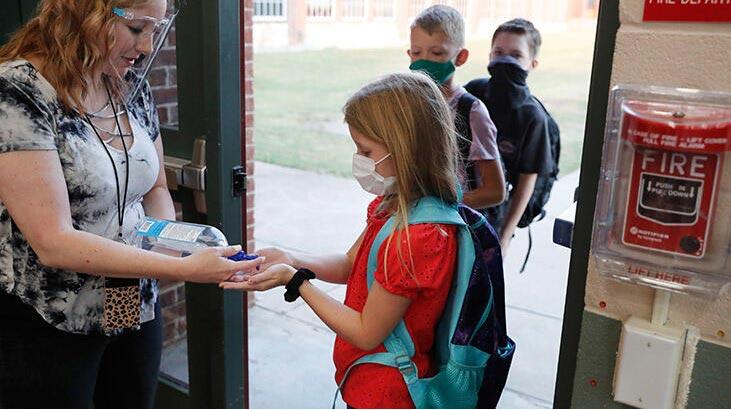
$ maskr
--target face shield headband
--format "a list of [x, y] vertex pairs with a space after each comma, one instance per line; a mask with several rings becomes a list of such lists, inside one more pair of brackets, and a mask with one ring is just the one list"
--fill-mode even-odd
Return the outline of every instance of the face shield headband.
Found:
[[149, 55], [143, 55], [138, 58], [125, 77], [128, 81], [124, 101], [126, 105], [130, 104], [138, 95], [151, 69], [155, 59], [163, 46], [166, 38], [174, 24], [176, 18], [179, 12], [180, 8], [176, 6], [171, 6], [173, 10], [169, 10], [166, 17], [159, 19], [149, 16], [143, 16], [135, 15], [132, 10], [115, 7], [112, 10], [114, 15], [129, 22], [135, 22], [137, 26], [142, 28], [140, 34], [146, 41], [149, 36], [152, 41], [152, 47]]

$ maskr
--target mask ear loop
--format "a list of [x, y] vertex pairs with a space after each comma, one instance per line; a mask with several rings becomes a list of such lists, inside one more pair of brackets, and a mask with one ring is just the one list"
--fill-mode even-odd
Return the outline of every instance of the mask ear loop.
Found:
[[381, 159], [375, 162], [374, 165], [377, 165], [384, 161], [386, 159], [390, 157], [391, 155], [391, 153], [386, 153], [388, 154]]

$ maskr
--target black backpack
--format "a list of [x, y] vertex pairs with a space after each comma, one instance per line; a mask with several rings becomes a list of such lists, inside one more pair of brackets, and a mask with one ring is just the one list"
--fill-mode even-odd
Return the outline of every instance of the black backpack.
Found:
[[550, 193], [559, 173], [559, 169], [558, 165], [559, 161], [561, 145], [560, 144], [560, 130], [557, 123], [547, 110], [541, 101], [533, 95], [533, 99], [542, 109], [546, 116], [548, 130], [552, 164], [552, 169], [548, 175], [538, 175], [533, 193], [526, 207], [526, 209], [518, 224], [520, 228], [528, 227], [532, 222], [542, 220], [545, 216], [546, 212], [544, 208], [550, 198]]
[[[551, 171], [546, 175], [538, 175], [533, 193], [518, 224], [519, 228], [529, 227], [530, 223], [542, 220], [545, 216], [546, 212], [544, 208], [549, 199], [551, 190], [557, 178], [559, 171], [558, 165], [560, 154], [560, 130], [558, 125], [542, 103], [535, 96], [531, 96], [532, 100], [542, 109], [546, 116], [547, 122], [551, 155]], [[473, 95], [488, 105], [484, 98], [488, 83], [488, 79], [476, 79], [467, 84], [465, 88]], [[518, 165], [514, 163], [512, 169], [509, 168], [509, 164], [502, 163], [507, 175], [516, 175], [515, 167]]]
[[[530, 229], [530, 224], [541, 220], [546, 216], [545, 206], [550, 198], [550, 193], [559, 173], [560, 143], [560, 130], [556, 122], [539, 99], [530, 94], [530, 103], [540, 108], [545, 115], [547, 124], [551, 157], [551, 170], [548, 174], [538, 175], [533, 192], [524, 212], [517, 225], [520, 228], [528, 228], [529, 238], [528, 251], [519, 273], [524, 273], [532, 247], [532, 233]], [[489, 107], [488, 102], [485, 97], [489, 80], [484, 78], [470, 81], [465, 87], [469, 93], [478, 98]], [[512, 196], [512, 189], [509, 193], [509, 200], [498, 206], [487, 210], [486, 215], [499, 231], [502, 227], [500, 225], [507, 212], [507, 207]], [[509, 181], [516, 181], [518, 177], [517, 168], [520, 158], [516, 160], [514, 164], [506, 164], [504, 158], [500, 157], [503, 162], [503, 169]], [[498, 144], [500, 136], [500, 130], [498, 130]]]

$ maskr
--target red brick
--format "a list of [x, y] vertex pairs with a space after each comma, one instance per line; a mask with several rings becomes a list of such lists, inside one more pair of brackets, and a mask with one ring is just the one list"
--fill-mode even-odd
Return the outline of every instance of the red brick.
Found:
[[255, 191], [256, 181], [254, 177], [253, 172], [252, 175], [249, 176], [247, 183], [247, 191], [249, 192], [253, 192]]
[[177, 333], [176, 329], [176, 325], [174, 323], [164, 324], [164, 340], [163, 345], [166, 346], [170, 345], [170, 344], [174, 343]]
[[178, 302], [177, 293], [176, 289], [172, 288], [165, 289], [167, 290], [159, 292], [159, 299], [161, 306], [163, 309], [169, 306], [173, 305]]
[[177, 287], [180, 282], [179, 281], [175, 281], [163, 279], [158, 280], [158, 286], [161, 291], [163, 291], [167, 289]]
[[173, 27], [168, 34], [168, 38], [167, 36], [165, 43], [165, 46], [170, 46], [175, 47], [176, 45], [176, 31], [175, 27]]
[[180, 317], [184, 317], [186, 313], [186, 304], [181, 302], [176, 304], [168, 307], [162, 310], [163, 316], [163, 321], [168, 322], [175, 320]]
[[168, 112], [167, 107], [161, 107], [159, 106], [157, 107], [160, 124], [168, 124]]
[[159, 53], [156, 59], [156, 64], [162, 66], [169, 66], [176, 65], [176, 54], [175, 49], [162, 49]]
[[177, 87], [177, 66], [173, 66], [168, 68], [168, 85]]
[[153, 91], [155, 102], [159, 105], [170, 103], [177, 103], [177, 88], [164, 88], [158, 89]]
[[152, 69], [149, 74], [148, 79], [150, 86], [154, 87], [163, 86], [167, 85], [167, 80], [168, 76], [165, 68], [155, 67], [157, 68]]

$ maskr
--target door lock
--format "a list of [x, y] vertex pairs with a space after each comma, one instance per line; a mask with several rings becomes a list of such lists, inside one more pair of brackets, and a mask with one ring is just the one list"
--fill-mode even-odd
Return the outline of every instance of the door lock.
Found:
[[234, 166], [232, 169], [232, 195], [235, 197], [239, 197], [243, 196], [246, 192], [247, 188], [247, 177], [245, 168], [242, 166]]

